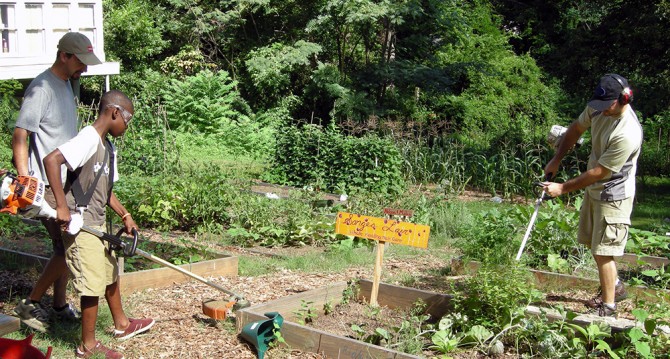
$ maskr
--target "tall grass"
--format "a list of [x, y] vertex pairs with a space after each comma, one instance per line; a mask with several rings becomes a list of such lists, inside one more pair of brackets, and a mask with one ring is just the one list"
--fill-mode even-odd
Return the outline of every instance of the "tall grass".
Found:
[[405, 140], [395, 141], [404, 159], [404, 172], [407, 180], [413, 183], [432, 183], [439, 184], [446, 192], [461, 193], [468, 185], [495, 195], [510, 196], [516, 194], [531, 194], [533, 179], [540, 179], [548, 156], [548, 152], [545, 147], [538, 144], [514, 144], [505, 142], [487, 149], [476, 148], [461, 140], [451, 137], [436, 138], [431, 144], [425, 141]]

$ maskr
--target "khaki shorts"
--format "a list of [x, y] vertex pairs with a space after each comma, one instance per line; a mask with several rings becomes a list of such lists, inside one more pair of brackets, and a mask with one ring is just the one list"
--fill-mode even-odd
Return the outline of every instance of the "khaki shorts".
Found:
[[[109, 243], [103, 241], [97, 237], [81, 230], [77, 235], [73, 236], [64, 233], [63, 236], [66, 252], [66, 263], [73, 277], [73, 282], [75, 290], [79, 296], [96, 296], [100, 297], [104, 296], [107, 285], [115, 283], [118, 279], [118, 265], [114, 254], [108, 249]], [[90, 227], [103, 232], [104, 226]]]
[[623, 200], [613, 201], [603, 201], [594, 199], [589, 196], [587, 191], [585, 194], [580, 213], [580, 217], [578, 237], [578, 241], [591, 249], [592, 254], [603, 256], [623, 256], [628, 236], [628, 229], [630, 225], [630, 216], [633, 206], [633, 196]]

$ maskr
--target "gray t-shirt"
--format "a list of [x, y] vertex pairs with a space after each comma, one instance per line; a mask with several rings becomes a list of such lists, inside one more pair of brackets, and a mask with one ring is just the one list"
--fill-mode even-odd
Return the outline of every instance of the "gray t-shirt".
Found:
[[[58, 146], [66, 142], [77, 135], [78, 122], [75, 98], [69, 81], [62, 80], [48, 69], [35, 78], [27, 88], [22, 106], [15, 126], [30, 131], [29, 158], [28, 169], [31, 176], [42, 178], [48, 184], [42, 160]], [[61, 168], [61, 177], [65, 184], [67, 170], [64, 164]]]

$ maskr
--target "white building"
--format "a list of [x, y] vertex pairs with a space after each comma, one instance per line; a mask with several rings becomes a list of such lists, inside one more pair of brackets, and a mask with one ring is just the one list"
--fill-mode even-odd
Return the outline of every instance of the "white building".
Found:
[[107, 88], [109, 88], [109, 75], [119, 74], [119, 62], [105, 62], [103, 31], [102, 0], [77, 1], [73, 0], [0, 0], [0, 18], [2, 22], [2, 52], [0, 52], [0, 80], [13, 79], [31, 79], [52, 65], [55, 60], [58, 42], [63, 35], [70, 31], [80, 32], [88, 36], [93, 45], [94, 51], [103, 64], [89, 67], [85, 75], [106, 75]]

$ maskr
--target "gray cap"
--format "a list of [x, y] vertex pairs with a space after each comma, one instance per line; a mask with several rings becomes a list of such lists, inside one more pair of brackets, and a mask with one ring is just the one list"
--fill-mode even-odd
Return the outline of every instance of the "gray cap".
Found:
[[93, 51], [93, 47], [90, 40], [83, 34], [76, 32], [68, 32], [60, 40], [58, 44], [58, 49], [66, 53], [74, 54], [80, 61], [86, 65], [97, 65], [102, 63]]

